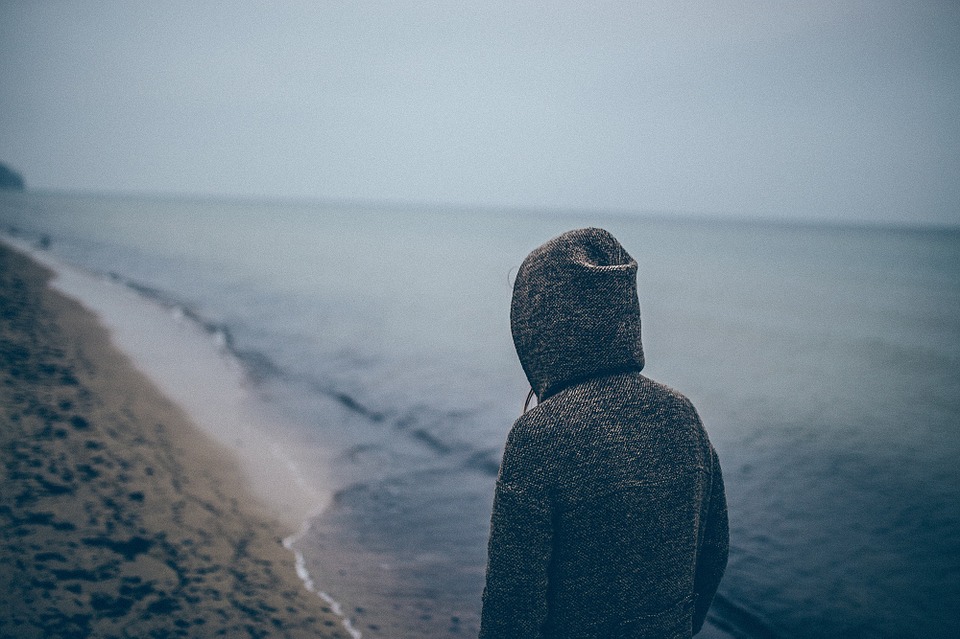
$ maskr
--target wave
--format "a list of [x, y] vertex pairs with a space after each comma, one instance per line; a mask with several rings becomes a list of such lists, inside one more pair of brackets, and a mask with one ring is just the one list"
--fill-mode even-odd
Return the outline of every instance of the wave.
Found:
[[400, 407], [375, 407], [364, 399], [341, 389], [332, 380], [322, 380], [310, 375], [285, 369], [266, 353], [257, 350], [239, 347], [229, 324], [209, 318], [175, 294], [152, 285], [128, 278], [111, 271], [105, 275], [108, 279], [169, 310], [177, 320], [191, 322], [212, 338], [219, 349], [240, 364], [247, 379], [255, 385], [276, 381], [301, 387], [316, 395], [333, 401], [350, 412], [375, 425], [388, 425], [439, 457], [461, 456], [459, 467], [477, 472], [486, 476], [496, 476], [499, 471], [499, 449], [478, 448], [466, 442], [453, 441], [438, 432], [437, 426], [474, 417], [474, 411], [456, 410], [441, 411], [429, 406], [418, 405], [404, 409]]

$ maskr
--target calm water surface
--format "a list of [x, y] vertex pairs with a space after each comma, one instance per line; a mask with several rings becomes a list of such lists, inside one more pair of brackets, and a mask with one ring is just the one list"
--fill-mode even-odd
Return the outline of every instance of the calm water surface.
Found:
[[508, 317], [512, 274], [529, 250], [563, 230], [592, 224], [610, 229], [638, 261], [648, 375], [683, 391], [696, 403], [721, 457], [727, 485], [731, 524], [731, 562], [710, 617], [711, 630], [746, 637], [954, 637], [956, 601], [960, 600], [960, 299], [960, 232], [952, 230], [849, 228], [457, 210], [382, 209], [311, 204], [164, 200], [5, 193], [0, 198], [0, 225], [34, 241], [49, 235], [51, 251], [68, 261], [127, 282], [151, 298], [187, 308], [245, 363], [265, 405], [295, 426], [303, 467], [330, 469], [338, 495], [298, 544], [314, 579], [340, 602], [364, 637], [455, 637], [476, 634], [489, 512], [499, 453], [527, 390], [510, 338]]

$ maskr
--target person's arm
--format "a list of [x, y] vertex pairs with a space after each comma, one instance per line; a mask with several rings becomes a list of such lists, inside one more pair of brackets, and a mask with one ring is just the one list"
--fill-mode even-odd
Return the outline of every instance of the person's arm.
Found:
[[727, 508], [722, 474], [716, 453], [711, 448], [712, 462], [712, 481], [709, 507], [701, 546], [697, 559], [694, 588], [695, 592], [693, 623], [694, 634], [700, 631], [727, 564], [729, 540]]
[[481, 618], [480, 639], [534, 639], [542, 637], [542, 629], [546, 616], [547, 569], [550, 561], [552, 538], [552, 514], [541, 466], [531, 459], [531, 447], [518, 443], [512, 430], [505, 449], [495, 494], [488, 551], [487, 573]]

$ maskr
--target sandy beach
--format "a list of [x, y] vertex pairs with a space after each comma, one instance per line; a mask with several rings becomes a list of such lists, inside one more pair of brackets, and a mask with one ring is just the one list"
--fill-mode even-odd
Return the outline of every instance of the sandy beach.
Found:
[[51, 273], [0, 244], [0, 483], [0, 637], [164, 637], [189, 636], [302, 637], [350, 637], [324, 600], [306, 590], [296, 574], [293, 555], [281, 543], [290, 532], [245, 491], [234, 457], [203, 434], [111, 345], [109, 336], [92, 314], [47, 286]]

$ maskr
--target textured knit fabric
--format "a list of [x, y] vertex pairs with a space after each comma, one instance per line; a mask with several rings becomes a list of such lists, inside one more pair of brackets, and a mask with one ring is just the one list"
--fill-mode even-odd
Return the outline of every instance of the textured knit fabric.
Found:
[[700, 629], [726, 566], [728, 542], [726, 505], [719, 463], [695, 409], [684, 396], [639, 374], [644, 362], [640, 339], [640, 316], [636, 288], [636, 263], [610, 234], [600, 229], [581, 229], [556, 237], [531, 253], [517, 272], [511, 316], [518, 357], [540, 403], [517, 420], [508, 435], [494, 500], [480, 638], [689, 638]]

